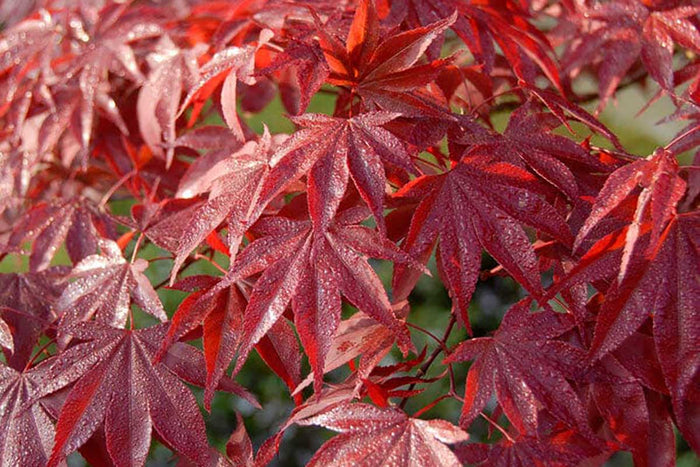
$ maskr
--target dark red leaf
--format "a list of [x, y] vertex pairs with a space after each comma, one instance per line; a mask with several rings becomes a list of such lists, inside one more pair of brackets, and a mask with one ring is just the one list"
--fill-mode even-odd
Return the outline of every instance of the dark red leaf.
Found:
[[[119, 247], [112, 241], [100, 240], [100, 246], [102, 251], [100, 255], [92, 255], [79, 262], [71, 272], [70, 277], [77, 279], [66, 286], [55, 307], [61, 315], [60, 327], [64, 332], [76, 322], [89, 320], [94, 316], [99, 321], [117, 327], [124, 327], [130, 312], [131, 299], [140, 306], [142, 310], [163, 321], [167, 321], [167, 317], [157, 294], [149, 280], [142, 272], [149, 266], [145, 260], [139, 259], [129, 264], [123, 257]], [[61, 340], [61, 344], [66, 345], [66, 341]]]
[[[535, 177], [528, 172], [511, 164], [494, 161], [481, 153], [468, 155], [447, 174], [421, 176], [396, 193], [395, 197], [420, 200], [412, 219], [411, 226], [403, 246], [408, 253], [422, 262], [428, 262], [434, 243], [439, 240], [437, 250], [438, 267], [442, 278], [451, 295], [455, 312], [465, 326], [469, 324], [467, 309], [479, 275], [482, 249], [487, 251], [520, 283], [537, 298], [542, 292], [535, 253], [522, 225], [529, 225], [567, 244], [572, 238], [565, 222], [543, 198], [529, 187], [536, 187]], [[398, 265], [394, 279], [394, 292], [396, 299], [406, 299], [418, 278], [417, 272]]]
[[515, 428], [523, 435], [536, 433], [540, 406], [564, 423], [587, 435], [593, 436], [587, 421], [585, 408], [567, 378], [572, 378], [581, 367], [585, 356], [584, 350], [555, 339], [572, 327], [564, 317], [548, 311], [529, 313], [529, 301], [524, 301], [515, 305], [509, 310], [494, 337], [484, 337], [467, 340], [458, 346], [444, 362], [474, 361], [467, 375], [464, 404], [460, 421], [461, 426], [468, 427], [484, 408], [494, 391], [501, 406]]
[[[76, 380], [61, 411], [56, 428], [56, 439], [49, 465], [57, 465], [63, 457], [80, 446], [104, 423], [107, 447], [112, 460], [117, 464], [143, 464], [146, 458], [153, 428], [168, 445], [200, 465], [206, 464], [210, 458], [203, 421], [193, 396], [176, 374], [189, 380], [195, 377], [201, 378], [204, 374], [193, 374], [191, 369], [203, 366], [201, 353], [184, 344], [176, 344], [161, 363], [153, 364], [152, 360], [165, 334], [165, 327], [158, 326], [136, 331], [117, 329], [95, 323], [81, 323], [71, 328], [71, 333], [83, 342], [64, 352], [53, 361], [51, 368], [52, 383], [41, 390], [50, 393]], [[239, 388], [233, 386], [227, 390], [240, 392]]]
[[40, 336], [57, 318], [55, 307], [65, 285], [65, 276], [69, 273], [69, 268], [63, 267], [52, 267], [44, 271], [37, 273], [13, 274], [0, 274], [0, 315], [6, 324], [11, 328], [12, 340], [14, 349], [11, 354], [5, 353], [8, 365], [17, 370], [23, 369], [29, 360]]
[[332, 338], [340, 322], [341, 296], [380, 323], [388, 327], [399, 340], [400, 345], [404, 350], [410, 345], [405, 327], [394, 315], [381, 282], [367, 262], [367, 256], [405, 262], [411, 262], [395, 245], [364, 226], [342, 222], [342, 217], [332, 220], [326, 228], [319, 228], [307, 220], [297, 221], [280, 217], [263, 219], [257, 227], [266, 234], [245, 248], [231, 268], [224, 284], [262, 272], [255, 284], [246, 309], [235, 372], [239, 370], [253, 346], [260, 341], [291, 303], [294, 312], [295, 322], [303, 345], [315, 373], [316, 391], [320, 390], [326, 356], [331, 348]]
[[386, 187], [385, 165], [390, 165], [407, 172], [413, 172], [413, 166], [405, 144], [382, 126], [396, 118], [398, 114], [386, 112], [370, 112], [348, 119], [334, 118], [319, 114], [306, 114], [301, 117], [296, 117], [292, 120], [302, 128], [281, 146], [272, 158], [272, 168], [261, 193], [262, 200], [270, 200], [292, 182], [308, 173], [309, 195], [309, 208], [312, 220], [322, 229], [326, 227], [334, 215], [345, 192], [350, 177], [365, 203], [370, 207], [381, 232], [385, 232], [383, 212]]
[[314, 416], [296, 422], [300, 425], [319, 425], [341, 433], [324, 444], [309, 462], [309, 466], [344, 465], [362, 463], [379, 466], [398, 465], [421, 467], [433, 466], [437, 467], [461, 465], [454, 454], [446, 445], [467, 441], [468, 434], [445, 420], [423, 420], [412, 418], [397, 408], [381, 409], [368, 404], [354, 403], [340, 405]]

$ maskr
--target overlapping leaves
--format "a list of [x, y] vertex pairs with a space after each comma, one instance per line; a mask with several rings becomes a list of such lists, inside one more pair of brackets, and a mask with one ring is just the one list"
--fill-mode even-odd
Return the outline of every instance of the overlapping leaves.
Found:
[[[29, 2], [44, 7], [19, 24], [11, 6], [0, 6], [12, 24], [0, 34], [0, 234], [2, 265], [30, 271], [0, 275], [0, 465], [58, 465], [77, 448], [92, 464], [142, 465], [154, 437], [179, 454], [183, 465], [264, 465], [276, 455], [284, 432], [293, 425], [326, 427], [339, 432], [313, 455], [311, 465], [576, 465], [601, 463], [615, 451], [630, 450], [636, 463], [674, 465], [674, 424], [696, 452], [700, 377], [698, 249], [698, 169], [677, 163], [697, 148], [699, 8], [674, 0], [546, 3], [504, 0], [277, 1], [104, 2]], [[287, 386], [296, 405], [287, 422], [255, 453], [240, 416], [223, 456], [208, 444], [197, 402], [183, 382], [204, 386], [204, 407], [211, 411], [217, 391], [233, 392], [255, 407], [255, 399], [226, 375], [240, 373], [253, 349]], [[691, 123], [673, 140], [644, 160], [628, 155], [611, 132], [583, 108], [596, 96], [581, 95], [581, 76], [596, 75], [600, 110], [618, 88], [651, 77], [678, 108], [671, 118]], [[473, 327], [475, 336], [454, 341], [475, 314], [497, 318], [478, 278], [499, 284], [513, 282], [531, 297], [513, 306], [498, 325]], [[411, 309], [423, 292], [417, 282], [434, 251], [440, 279], [452, 298], [453, 315]], [[461, 429], [446, 420], [420, 420], [446, 400], [462, 403]], [[277, 92], [295, 127], [289, 136], [266, 117], [277, 108]], [[468, 444], [466, 431], [478, 417], [488, 424], [487, 434]], [[392, 289], [386, 286], [373, 258], [393, 262]], [[463, 401], [456, 372], [469, 361]], [[167, 323], [143, 328], [141, 311]], [[445, 392], [415, 408], [419, 393], [433, 395], [438, 387]], [[483, 251], [499, 263], [488, 272], [482, 270]], [[599, 147], [589, 130], [610, 140], [616, 148]], [[508, 126], [499, 132], [501, 110], [511, 111]], [[270, 128], [254, 134], [259, 111]], [[300, 114], [324, 101], [331, 103], [319, 113]], [[202, 274], [205, 261], [224, 276]], [[443, 337], [431, 325], [448, 318]], [[422, 335], [430, 343], [409, 358]], [[416, 318], [429, 313], [431, 326], [420, 326]], [[200, 341], [204, 352], [182, 341]]]

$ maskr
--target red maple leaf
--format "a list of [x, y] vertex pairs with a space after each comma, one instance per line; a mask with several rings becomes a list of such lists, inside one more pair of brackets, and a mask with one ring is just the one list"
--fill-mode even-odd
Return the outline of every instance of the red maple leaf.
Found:
[[82, 199], [68, 199], [59, 201], [37, 203], [15, 227], [6, 247], [10, 252], [20, 248], [25, 241], [32, 241], [32, 253], [30, 257], [30, 270], [39, 271], [47, 268], [61, 245], [65, 243], [67, 251], [71, 260], [76, 263], [97, 252], [98, 232], [95, 226], [102, 217], [90, 203]]
[[170, 323], [168, 332], [155, 359], [160, 360], [170, 346], [179, 339], [199, 326], [203, 325], [203, 343], [207, 375], [205, 387], [205, 406], [208, 410], [215, 390], [235, 354], [244, 310], [247, 304], [248, 287], [243, 284], [234, 284], [228, 287], [221, 287], [214, 277], [198, 275], [188, 277], [171, 287], [175, 289], [194, 292], [181, 302]]
[[176, 123], [179, 113], [181, 96], [183, 92], [193, 87], [198, 79], [197, 49], [179, 49], [167, 35], [159, 40], [158, 45], [148, 57], [154, 65], [145, 83], [140, 90], [137, 103], [137, 109], [139, 128], [144, 141], [155, 155], [164, 160], [167, 168], [171, 165], [173, 159], [176, 136]]
[[239, 141], [243, 141], [245, 138], [236, 107], [237, 101], [237, 81], [241, 81], [249, 85], [255, 84], [256, 80], [253, 76], [256, 51], [272, 38], [272, 32], [264, 29], [260, 34], [259, 40], [254, 44], [249, 44], [244, 47], [232, 46], [219, 51], [212, 56], [210, 60], [199, 69], [200, 76], [189, 90], [178, 113], [179, 116], [195, 97], [200, 102], [191, 116], [191, 121], [195, 121], [201, 109], [202, 103], [206, 101], [221, 82], [221, 110], [222, 116], [232, 133]]
[[[201, 353], [189, 345], [177, 343], [172, 346], [159, 364], [151, 363], [167, 330], [164, 325], [138, 330], [122, 330], [93, 322], [76, 324], [69, 331], [81, 342], [62, 353], [52, 361], [49, 371], [51, 383], [42, 388], [42, 394], [48, 394], [76, 381], [66, 399], [57, 422], [55, 444], [48, 465], [55, 466], [66, 455], [85, 443], [100, 425], [104, 424], [107, 449], [114, 464], [144, 464], [148, 452], [152, 429], [170, 447], [201, 465], [207, 464], [211, 456], [206, 438], [204, 425], [195, 398], [181, 380], [202, 386], [205, 372]], [[220, 382], [219, 389], [234, 393], [256, 404], [246, 391], [232, 381], [225, 379]]]
[[416, 64], [426, 50], [456, 19], [456, 13], [450, 12], [441, 20], [426, 26], [407, 31], [383, 34], [373, 0], [361, 0], [344, 44], [333, 34], [320, 27], [319, 40], [331, 72], [327, 80], [331, 84], [345, 87], [362, 99], [364, 109], [396, 111], [406, 115], [416, 115], [425, 114], [442, 116], [444, 106], [423, 89], [436, 78], [439, 71], [445, 64], [445, 60], [435, 60], [425, 64]]
[[650, 267], [649, 275], [664, 280], [662, 285], [656, 284], [655, 287], [669, 286], [668, 293], [664, 295], [665, 300], [655, 303], [653, 319], [655, 343], [666, 383], [671, 392], [674, 409], [681, 431], [696, 451], [700, 451], [700, 441], [697, 430], [698, 416], [691, 413], [700, 400], [700, 371], [700, 349], [697, 344], [700, 340], [700, 319], [697, 305], [700, 301], [700, 281], [697, 274], [693, 275], [700, 261], [700, 246], [698, 245], [700, 218], [697, 212], [679, 216], [673, 224], [669, 226], [663, 246], [657, 254], [654, 266]]
[[159, 202], [146, 201], [142, 204], [135, 204], [131, 209], [131, 218], [119, 216], [113, 216], [117, 221], [136, 230], [128, 233], [125, 238], [132, 239], [137, 232], [141, 232], [156, 245], [169, 251], [176, 251], [183, 237], [184, 233], [188, 228], [195, 212], [202, 206], [203, 201], [199, 196], [185, 199], [177, 198], [173, 199], [169, 198]]
[[[457, 11], [458, 13], [451, 27], [467, 46], [477, 61], [485, 65], [485, 71], [490, 74], [496, 61], [496, 46], [498, 46], [519, 79], [529, 83], [534, 83], [534, 66], [539, 67], [555, 86], [560, 87], [558, 67], [551, 57], [552, 50], [548, 41], [541, 31], [530, 23], [529, 13], [521, 2], [510, 0], [490, 0], [475, 2], [467, 2], [456, 0], [402, 0], [392, 2], [392, 18], [402, 21], [413, 27], [443, 18]], [[434, 56], [439, 48], [431, 52]]]
[[[675, 440], [669, 405], [663, 396], [655, 391], [644, 388], [640, 381], [615, 358], [609, 353], [588, 376], [592, 381], [588, 388], [590, 396], [595, 403], [600, 415], [605, 421], [613, 435], [611, 441], [620, 443], [622, 448], [632, 450], [636, 465], [675, 465]], [[618, 355], [628, 354], [636, 351], [638, 347], [630, 347], [625, 353], [619, 351]], [[639, 339], [628, 342], [631, 346], [638, 343]]]
[[45, 465], [50, 455], [53, 444], [54, 428], [48, 413], [41, 402], [37, 402], [36, 398], [41, 389], [46, 377], [45, 373], [47, 366], [43, 365], [21, 372], [0, 364], [0, 422], [4, 428], [0, 432], [0, 465]]
[[[582, 30], [576, 40], [570, 42], [562, 60], [563, 68], [570, 73], [577, 74], [581, 67], [594, 64], [598, 74], [600, 102], [598, 109], [602, 109], [635, 62], [640, 58], [649, 73], [661, 86], [664, 90], [673, 93], [673, 63], [674, 43], [695, 52], [700, 52], [700, 32], [690, 19], [700, 11], [697, 6], [683, 5], [667, 8], [662, 1], [658, 8], [653, 5], [648, 7], [642, 2], [623, 0], [614, 2], [572, 3], [573, 9], [566, 18]], [[677, 1], [670, 4], [678, 5]]]
[[235, 372], [239, 370], [253, 346], [263, 337], [291, 303], [298, 333], [315, 373], [315, 387], [319, 391], [322, 381], [325, 359], [331, 347], [332, 338], [340, 323], [341, 309], [341, 294], [356, 307], [391, 330], [398, 337], [400, 346], [405, 350], [410, 344], [406, 328], [394, 315], [385, 291], [377, 275], [367, 262], [367, 256], [411, 263], [410, 259], [391, 242], [379, 236], [375, 231], [358, 224], [368, 213], [363, 208], [351, 208], [344, 211], [321, 227], [309, 220], [280, 217], [264, 218], [257, 223], [255, 231], [263, 235], [243, 250], [234, 263], [222, 285], [229, 284], [236, 279], [248, 277], [261, 273], [251, 293], [243, 321]]
[[[327, 355], [323, 370], [324, 374], [329, 372], [359, 357], [360, 361], [356, 371], [357, 379], [357, 390], [362, 383], [362, 379], [367, 379], [374, 368], [391, 349], [393, 345], [394, 338], [390, 330], [361, 312], [358, 312], [348, 319], [341, 321], [335, 334]], [[303, 382], [293, 391], [298, 393], [312, 382], [315, 376], [313, 370]]]
[[512, 306], [494, 336], [470, 339], [462, 343], [445, 359], [445, 363], [469, 360], [473, 362], [467, 375], [464, 404], [460, 421], [461, 426], [469, 426], [484, 408], [494, 391], [500, 404], [509, 420], [521, 434], [536, 434], [540, 409], [544, 409], [559, 420], [585, 434], [593, 436], [588, 424], [584, 405], [567, 379], [575, 376], [582, 366], [585, 358], [584, 350], [556, 339], [571, 328], [570, 320], [551, 311], [529, 313], [529, 299]]
[[41, 334], [54, 322], [57, 317], [55, 305], [65, 286], [65, 276], [68, 271], [68, 267], [52, 267], [38, 273], [12, 274], [0, 274], [0, 315], [9, 327], [12, 335], [13, 349], [11, 353], [5, 352], [7, 365], [20, 371], [26, 365]]
[[175, 250], [176, 255], [171, 277], [172, 282], [180, 267], [190, 252], [205, 240], [210, 233], [225, 221], [228, 229], [228, 242], [230, 253], [234, 258], [244, 233], [260, 214], [264, 205], [259, 198], [269, 170], [269, 161], [273, 142], [268, 132], [257, 141], [250, 141], [230, 153], [228, 148], [212, 151], [192, 164], [181, 185], [180, 193], [189, 197], [203, 193], [209, 192], [208, 200], [190, 212], [191, 218], [182, 230], [180, 239]]
[[458, 446], [455, 451], [461, 461], [468, 465], [490, 467], [566, 467], [580, 464], [590, 459], [597, 464], [601, 460], [595, 458], [597, 451], [581, 449], [569, 439], [565, 437], [561, 440], [551, 438], [543, 440], [535, 436], [520, 436], [515, 438], [506, 439], [498, 443], [488, 444], [469, 444]]
[[463, 125], [460, 132], [453, 140], [453, 144], [465, 145], [467, 149], [495, 155], [498, 159], [527, 169], [552, 185], [571, 200], [577, 200], [580, 185], [590, 173], [605, 171], [607, 167], [588, 151], [571, 139], [551, 132], [561, 125], [563, 114], [538, 112], [533, 104], [525, 104], [510, 114], [508, 125], [502, 135], [464, 118], [460, 120]]
[[444, 420], [423, 420], [412, 418], [398, 408], [381, 409], [369, 404], [359, 403], [340, 404], [322, 413], [295, 422], [300, 425], [318, 425], [341, 433], [324, 444], [309, 462], [308, 466], [347, 465], [372, 465], [379, 466], [402, 465], [414, 467], [456, 467], [462, 465], [454, 454], [446, 445], [464, 442], [469, 438], [466, 432]]
[[272, 167], [260, 195], [263, 200], [270, 200], [292, 182], [308, 173], [309, 207], [311, 218], [320, 229], [325, 229], [333, 217], [351, 179], [365, 203], [369, 206], [381, 232], [385, 232], [384, 215], [384, 198], [386, 190], [386, 178], [385, 165], [410, 173], [414, 171], [410, 156], [403, 142], [382, 126], [399, 116], [395, 113], [378, 111], [365, 113], [348, 119], [331, 117], [320, 114], [307, 114], [291, 119], [302, 128], [285, 141], [272, 157]]
[[[125, 261], [116, 243], [102, 239], [100, 243], [102, 254], [89, 256], [77, 264], [71, 272], [70, 277], [77, 279], [66, 286], [56, 305], [61, 316], [60, 327], [62, 333], [76, 322], [90, 320], [94, 315], [98, 321], [122, 328], [126, 323], [130, 313], [131, 298], [146, 312], [163, 321], [167, 321], [167, 317], [157, 294], [149, 280], [143, 273], [148, 266], [146, 260], [138, 259], [132, 263]], [[64, 345], [68, 342], [62, 338], [60, 342]]]
[[[134, 83], [142, 84], [145, 79], [140, 70], [136, 55], [132, 48], [134, 42], [159, 37], [164, 31], [158, 19], [146, 10], [128, 9], [126, 4], [112, 4], [100, 11], [99, 20], [94, 24], [88, 25], [72, 22], [81, 50], [64, 73], [66, 77], [77, 76], [76, 87], [79, 91], [76, 104], [79, 140], [84, 152], [88, 150], [92, 136], [96, 109], [100, 109], [124, 134], [128, 134], [127, 126], [119, 112], [116, 104], [109, 94], [110, 88], [107, 78], [109, 72], [127, 77]], [[88, 154], [83, 154], [83, 164], [85, 158]]]
[[[439, 272], [453, 300], [453, 308], [464, 325], [469, 326], [467, 308], [480, 272], [482, 248], [488, 252], [520, 283], [537, 298], [543, 294], [540, 282], [535, 252], [523, 228], [523, 224], [532, 226], [566, 244], [571, 241], [571, 235], [563, 218], [535, 191], [538, 183], [534, 175], [514, 165], [494, 160], [480, 152], [466, 155], [452, 170], [444, 174], [421, 176], [403, 187], [393, 197], [419, 200], [403, 247], [410, 255], [424, 263], [428, 261], [434, 245], [438, 240], [437, 259]], [[416, 272], [398, 265], [394, 278], [394, 297], [399, 300], [407, 297], [418, 278]]]

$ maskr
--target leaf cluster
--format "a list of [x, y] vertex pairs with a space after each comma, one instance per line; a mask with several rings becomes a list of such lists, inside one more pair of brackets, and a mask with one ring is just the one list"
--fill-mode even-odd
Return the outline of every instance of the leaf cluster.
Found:
[[[359, 0], [298, 2], [282, 0], [81, 1], [39, 0], [0, 4], [0, 246], [0, 259], [12, 269], [0, 275], [0, 466], [60, 466], [77, 450], [93, 465], [144, 465], [154, 438], [174, 452], [184, 466], [268, 465], [284, 447], [283, 435], [291, 426], [317, 426], [338, 432], [312, 456], [308, 465], [513, 466], [599, 466], [617, 451], [631, 452], [636, 465], [676, 465], [676, 429], [695, 452], [700, 452], [700, 211], [700, 8], [693, 1]], [[256, 396], [235, 381], [254, 352], [286, 386], [296, 408], [267, 441], [254, 447], [240, 415], [224, 453], [211, 446], [192, 385], [204, 388], [203, 409], [210, 411], [216, 393], [230, 392], [252, 411], [261, 408]], [[688, 122], [685, 129], [650, 155], [630, 155], [598, 117], [618, 89], [651, 82], [676, 108], [666, 119]], [[474, 296], [494, 276], [511, 278], [523, 295], [487, 333], [474, 328]], [[415, 288], [423, 275], [435, 275], [451, 298], [446, 325], [438, 334], [415, 323]], [[251, 121], [280, 103], [294, 130], [289, 135], [268, 124], [256, 134]], [[449, 419], [426, 416], [449, 400], [462, 410]], [[325, 114], [307, 111], [320, 95], [333, 102]], [[417, 410], [408, 407], [433, 388], [443, 392]], [[379, 259], [393, 266], [389, 277], [378, 270]], [[180, 296], [174, 308], [163, 305], [165, 296]], [[505, 114], [509, 120], [502, 130], [495, 122]]]

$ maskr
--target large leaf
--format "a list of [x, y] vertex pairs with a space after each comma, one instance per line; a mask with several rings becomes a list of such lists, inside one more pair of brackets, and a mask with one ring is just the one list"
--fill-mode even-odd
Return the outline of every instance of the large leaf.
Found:
[[321, 228], [325, 228], [333, 217], [344, 194], [350, 177], [365, 203], [370, 207], [381, 232], [385, 231], [383, 212], [386, 187], [386, 165], [411, 173], [413, 168], [409, 153], [402, 141], [382, 126], [400, 116], [394, 113], [380, 111], [365, 113], [349, 119], [335, 118], [320, 114], [307, 114], [292, 120], [303, 128], [293, 134], [278, 150], [273, 156], [273, 166], [260, 196], [264, 200], [270, 200], [292, 182], [308, 173], [309, 205], [312, 220]]
[[[194, 396], [181, 380], [202, 386], [205, 374], [202, 354], [193, 347], [183, 344], [175, 344], [159, 364], [151, 363], [167, 330], [163, 325], [140, 330], [121, 330], [93, 322], [76, 324], [70, 332], [82, 342], [61, 354], [53, 360], [49, 372], [51, 382], [42, 389], [45, 394], [55, 391], [75, 381], [58, 418], [55, 443], [49, 464], [54, 467], [65, 456], [85, 443], [100, 425], [104, 424], [107, 449], [113, 462], [118, 465], [143, 465], [148, 453], [152, 430], [173, 449], [201, 465], [208, 463], [210, 456], [204, 425]], [[245, 397], [254, 402], [241, 387], [227, 379], [220, 383], [219, 388]]]
[[427, 49], [455, 20], [457, 16], [451, 12], [442, 19], [431, 24], [411, 30], [384, 34], [380, 27], [374, 1], [362, 0], [359, 4], [344, 45], [333, 35], [322, 28], [319, 39], [330, 70], [328, 83], [349, 88], [360, 96], [366, 109], [379, 109], [411, 115], [431, 114], [439, 116], [444, 112], [442, 103], [420, 91], [436, 78], [445, 61], [437, 60], [424, 64], [416, 64]]
[[272, 141], [267, 132], [259, 141], [250, 141], [227, 154], [229, 148], [210, 152], [193, 164], [183, 180], [189, 182], [182, 187], [180, 191], [190, 197], [197, 194], [209, 192], [208, 200], [193, 210], [188, 223], [183, 228], [175, 251], [176, 256], [171, 275], [173, 281], [179, 268], [193, 249], [203, 242], [210, 233], [226, 220], [228, 230], [228, 241], [230, 252], [234, 257], [244, 233], [255, 220], [261, 211], [260, 194], [269, 169], [269, 160]]
[[10, 354], [6, 353], [7, 364], [13, 368], [20, 370], [25, 367], [30, 358], [40, 336], [57, 318], [55, 306], [65, 286], [65, 277], [69, 271], [67, 267], [53, 267], [39, 273], [11, 274], [0, 274], [0, 316], [10, 327], [14, 348]]
[[529, 301], [525, 300], [515, 305], [509, 310], [495, 336], [470, 339], [462, 343], [445, 360], [445, 364], [460, 361], [474, 361], [467, 375], [463, 410], [460, 421], [461, 426], [469, 426], [485, 407], [494, 391], [507, 417], [522, 435], [537, 433], [540, 406], [564, 423], [586, 434], [592, 435], [588, 423], [584, 406], [567, 378], [573, 378], [584, 362], [585, 351], [556, 339], [571, 327], [566, 320], [549, 311], [530, 313], [528, 309]]
[[101, 218], [92, 206], [84, 200], [78, 199], [69, 199], [56, 202], [38, 203], [30, 210], [14, 228], [7, 246], [11, 251], [20, 248], [25, 241], [32, 240], [32, 252], [30, 258], [30, 270], [35, 271], [40, 271], [47, 268], [54, 256], [64, 243], [70, 258], [75, 264], [88, 256], [96, 253], [98, 244], [98, 233], [93, 222]]
[[[537, 298], [542, 295], [536, 256], [523, 225], [530, 225], [566, 244], [571, 241], [571, 235], [563, 218], [535, 190], [538, 183], [532, 174], [514, 165], [491, 160], [486, 156], [473, 154], [466, 157], [447, 174], [425, 175], [412, 181], [396, 193], [394, 197], [419, 200], [403, 247], [410, 255], [424, 263], [428, 261], [434, 245], [438, 240], [437, 258], [440, 274], [453, 300], [453, 308], [463, 324], [468, 326], [468, 305], [479, 275], [482, 249], [487, 251], [520, 283]], [[397, 300], [407, 298], [418, 278], [417, 272], [398, 265], [394, 279], [394, 293]]]
[[63, 331], [76, 322], [90, 320], [94, 315], [98, 321], [118, 327], [124, 327], [130, 312], [131, 299], [145, 311], [162, 321], [166, 321], [167, 317], [157, 294], [149, 280], [143, 273], [148, 265], [147, 261], [139, 259], [132, 263], [126, 261], [116, 243], [104, 240], [100, 242], [102, 254], [89, 256], [75, 266], [70, 275], [75, 281], [70, 283], [64, 290], [56, 306], [62, 315], [60, 325]]
[[263, 236], [244, 249], [230, 269], [225, 284], [236, 279], [262, 273], [255, 283], [246, 309], [235, 371], [240, 369], [253, 345], [259, 342], [291, 303], [294, 312], [295, 322], [303, 345], [315, 373], [316, 391], [321, 387], [325, 359], [331, 347], [332, 338], [340, 322], [341, 310], [341, 295], [373, 319], [384, 325], [397, 336], [401, 347], [405, 349], [410, 345], [405, 325], [396, 319], [381, 281], [367, 262], [367, 256], [405, 262], [411, 262], [394, 244], [381, 237], [374, 231], [357, 223], [367, 215], [366, 210], [353, 208], [343, 212], [324, 229], [318, 228], [309, 220], [296, 220], [280, 217], [267, 218], [260, 221], [257, 228]]

